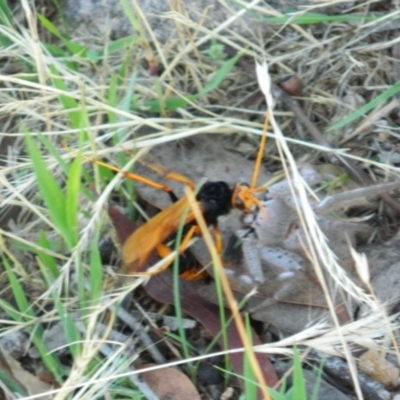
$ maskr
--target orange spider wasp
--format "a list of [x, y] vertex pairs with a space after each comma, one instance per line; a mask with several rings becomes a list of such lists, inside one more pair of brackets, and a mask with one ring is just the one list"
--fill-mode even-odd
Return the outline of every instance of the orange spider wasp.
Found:
[[[85, 156], [87, 160], [121, 174], [125, 177], [164, 191], [170, 196], [172, 203], [169, 207], [161, 211], [131, 234], [122, 246], [122, 259], [123, 263], [122, 274], [140, 274], [152, 275], [145, 271], [150, 256], [155, 250], [162, 259], [170, 254], [171, 250], [165, 243], [168, 238], [177, 231], [182, 224], [189, 227], [179, 247], [179, 252], [183, 254], [194, 234], [200, 234], [200, 229], [196, 224], [194, 212], [190, 208], [190, 203], [186, 196], [178, 199], [169, 186], [151, 180], [137, 174], [125, 171], [108, 164]], [[263, 209], [261, 203], [253, 193], [261, 190], [255, 187], [265, 146], [268, 121], [268, 113], [264, 125], [263, 132], [253, 174], [251, 185], [238, 183], [231, 189], [226, 182], [220, 181], [215, 182], [209, 181], [203, 184], [199, 189], [196, 195], [196, 200], [207, 224], [213, 228], [216, 249], [220, 254], [222, 250], [222, 239], [218, 227], [218, 217], [228, 214], [234, 207], [246, 213], [254, 212], [254, 208]], [[190, 189], [194, 191], [194, 184], [190, 179], [176, 173], [170, 172], [163, 175], [168, 179], [172, 179], [187, 184]], [[190, 270], [179, 275], [184, 278], [191, 280], [204, 278], [205, 274], [199, 273], [196, 269], [196, 273]], [[172, 261], [165, 263], [156, 273], [160, 272], [168, 267]], [[184, 221], [181, 217], [186, 214]]]

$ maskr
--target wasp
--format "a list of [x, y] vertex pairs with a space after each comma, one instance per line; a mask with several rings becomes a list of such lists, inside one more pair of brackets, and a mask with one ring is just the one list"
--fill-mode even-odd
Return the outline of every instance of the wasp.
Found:
[[[196, 223], [195, 214], [191, 208], [188, 197], [177, 198], [170, 186], [153, 181], [140, 175], [126, 171], [101, 161], [85, 156], [87, 160], [121, 174], [127, 178], [148, 185], [166, 192], [172, 200], [172, 204], [160, 212], [133, 232], [122, 245], [122, 259], [123, 265], [121, 273], [126, 274], [145, 274], [149, 258], [156, 251], [162, 259], [172, 252], [165, 243], [169, 237], [177, 232], [179, 227], [183, 225], [187, 227], [185, 235], [179, 247], [179, 253], [184, 252], [193, 236], [201, 233]], [[255, 193], [261, 190], [255, 187], [265, 145], [265, 134], [268, 124], [267, 117], [253, 173], [252, 184], [238, 183], [231, 187], [224, 181], [207, 181], [199, 188], [195, 197], [198, 206], [208, 226], [212, 227], [216, 249], [220, 254], [222, 250], [222, 239], [218, 227], [218, 218], [229, 213], [234, 207], [246, 213], [253, 213], [256, 208], [262, 211], [263, 207]], [[185, 183], [193, 192], [195, 187], [192, 181], [184, 176], [173, 172], [163, 174], [166, 179], [173, 179]], [[202, 279], [205, 274], [197, 273], [180, 274], [187, 279]], [[160, 272], [169, 266], [172, 261], [165, 263], [156, 273]]]

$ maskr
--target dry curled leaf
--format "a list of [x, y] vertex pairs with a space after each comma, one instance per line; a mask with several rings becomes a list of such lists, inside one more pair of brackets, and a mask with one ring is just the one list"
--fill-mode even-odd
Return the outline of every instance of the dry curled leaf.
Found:
[[[200, 400], [201, 398], [193, 384], [188, 377], [181, 372], [171, 367], [165, 367], [167, 368], [157, 369], [150, 371], [146, 371], [141, 374], [144, 380], [160, 400], [176, 400], [187, 399]], [[142, 365], [142, 368], [147, 368], [153, 366], [153, 364]]]
[[39, 378], [40, 377], [35, 376], [23, 368], [21, 364], [9, 355], [5, 350], [0, 348], [4, 360], [7, 364], [6, 370], [3, 365], [1, 368], [8, 374], [11, 381], [7, 382], [9, 383], [13, 380], [16, 385], [20, 387], [22, 391], [20, 394], [22, 394], [25, 390], [27, 395], [43, 395], [39, 398], [46, 400], [51, 398], [53, 396], [48, 396], [44, 393], [51, 390], [52, 386], [47, 383]]

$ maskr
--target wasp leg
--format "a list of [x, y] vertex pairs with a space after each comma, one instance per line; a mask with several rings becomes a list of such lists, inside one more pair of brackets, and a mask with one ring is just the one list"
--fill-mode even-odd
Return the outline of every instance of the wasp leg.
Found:
[[[166, 270], [171, 264], [174, 260], [175, 259], [170, 259], [172, 260], [167, 261], [162, 265], [154, 271], [136, 271], [129, 275], [150, 277], [158, 274]], [[165, 244], [161, 243], [156, 246], [156, 250], [158, 255], [160, 258], [164, 258], [171, 254], [172, 252]]]
[[[195, 267], [191, 268], [185, 270], [179, 274], [180, 277], [187, 280], [200, 280], [205, 279], [209, 274], [204, 270]], [[164, 244], [159, 244], [156, 248], [158, 255], [162, 258], [164, 258], [171, 254], [170, 248]], [[169, 267], [174, 260], [173, 259], [167, 262], [158, 269], [154, 273], [148, 272], [147, 275], [154, 275], [164, 271]], [[189, 240], [184, 243], [182, 242], [180, 246], [179, 250], [181, 254], [185, 251], [187, 246], [181, 246], [190, 241], [190, 237]], [[187, 238], [185, 237], [184, 241]]]
[[[179, 248], [180, 254], [182, 254], [186, 249], [187, 248], [190, 241], [193, 237], [195, 234], [200, 235], [201, 231], [198, 225], [192, 225], [182, 241]], [[219, 254], [223, 253], [222, 252], [223, 247], [222, 242], [222, 236], [220, 231], [218, 227], [218, 225], [214, 225], [213, 228], [213, 233], [215, 242], [215, 246], [218, 253]]]
[[218, 225], [214, 225], [213, 228], [213, 232], [215, 240], [215, 246], [218, 253], [219, 254], [223, 253], [222, 252], [223, 247], [222, 240], [222, 236], [220, 231]]
[[[83, 155], [86, 160], [98, 165], [102, 166], [106, 168], [115, 172], [120, 173], [126, 178], [145, 184], [156, 189], [162, 190], [168, 194], [173, 202], [176, 202], [178, 199], [170, 186], [162, 184], [134, 173], [128, 171], [124, 171], [120, 168], [114, 166], [87, 156]], [[194, 189], [194, 185], [192, 181], [188, 178], [184, 176], [177, 173], [171, 172], [167, 172], [163, 173], [159, 168], [150, 166], [145, 164], [148, 168], [153, 170], [168, 179], [172, 179], [186, 184], [192, 189]], [[63, 144], [63, 147], [70, 152], [74, 152], [74, 150], [70, 149], [67, 145]]]
[[187, 248], [190, 241], [193, 237], [195, 234], [199, 234], [200, 232], [200, 230], [198, 226], [196, 225], [192, 225], [181, 242], [179, 249], [180, 254], [184, 254], [183, 253]]
[[164, 178], [173, 180], [186, 184], [191, 190], [195, 190], [195, 185], [191, 179], [185, 176], [175, 172], [167, 171], [162, 165], [154, 163], [147, 163], [141, 160], [138, 161], [147, 168], [155, 172]]

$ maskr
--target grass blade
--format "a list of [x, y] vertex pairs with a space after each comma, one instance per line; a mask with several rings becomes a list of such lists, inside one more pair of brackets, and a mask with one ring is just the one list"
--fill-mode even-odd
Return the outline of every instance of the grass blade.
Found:
[[59, 99], [62, 105], [66, 111], [72, 126], [77, 129], [81, 129], [81, 120], [80, 116], [81, 114], [79, 110], [79, 106], [76, 100], [68, 94], [68, 89], [61, 77], [58, 71], [54, 65], [49, 65], [49, 68], [52, 74], [51, 78], [54, 86], [61, 91], [62, 91], [66, 94], [59, 95]]
[[293, 376], [293, 399], [307, 399], [307, 395], [306, 390], [304, 376], [300, 356], [296, 347], [294, 347], [293, 365], [294, 369]]
[[381, 103], [387, 100], [396, 94], [400, 91], [400, 80], [390, 88], [351, 114], [345, 118], [330, 126], [326, 131], [328, 132], [334, 130], [339, 129], [347, 125], [355, 120], [360, 117], [363, 117], [369, 111], [377, 107]]
[[103, 268], [99, 251], [99, 246], [100, 230], [98, 229], [92, 242], [91, 248], [90, 271], [90, 288], [91, 298], [93, 302], [99, 301], [102, 292], [103, 286]]
[[[190, 103], [205, 95], [219, 86], [240, 58], [243, 55], [239, 53], [230, 59], [228, 59], [214, 75], [213, 77], [198, 94], [190, 95], [186, 96], [186, 98], [177, 97], [167, 98], [169, 99], [162, 98], [162, 106], [167, 110], [172, 111], [184, 107]], [[160, 113], [163, 109], [160, 104], [160, 100], [159, 99], [153, 100], [136, 107], [138, 109], [144, 110], [156, 113]]]
[[71, 249], [73, 244], [70, 237], [68, 225], [67, 226], [65, 215], [65, 198], [63, 193], [53, 175], [48, 171], [47, 167], [30, 134], [26, 132], [25, 139], [29, 155], [32, 161], [35, 174], [39, 188], [52, 220], [58, 230]]
[[82, 160], [82, 155], [79, 153], [77, 157], [74, 160], [70, 168], [67, 181], [66, 190], [65, 213], [66, 219], [66, 223], [69, 228], [70, 232], [70, 239], [74, 247], [78, 241], [79, 235], [78, 219], [79, 199], [81, 182]]
[[[37, 318], [28, 300], [25, 295], [25, 292], [18, 280], [6, 258], [3, 257], [3, 263], [8, 277], [15, 301], [16, 301], [20, 313], [19, 313], [9, 305], [2, 301], [1, 300], [0, 304], [4, 304], [3, 309], [15, 320], [21, 322], [30, 322]], [[36, 324], [28, 326], [27, 330], [32, 333], [32, 339], [39, 353], [44, 364], [53, 374], [60, 383], [64, 373], [63, 368], [58, 359], [55, 355], [49, 353], [48, 350], [42, 340], [44, 330], [40, 324]]]

